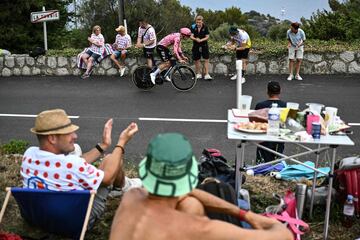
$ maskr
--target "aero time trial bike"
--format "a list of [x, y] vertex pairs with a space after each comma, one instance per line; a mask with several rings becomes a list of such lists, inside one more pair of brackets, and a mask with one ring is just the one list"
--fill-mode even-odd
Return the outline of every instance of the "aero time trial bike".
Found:
[[[174, 58], [170, 59], [171, 66], [167, 69], [163, 70], [157, 77], [155, 81], [159, 86], [165, 82], [170, 81], [174, 88], [180, 91], [189, 91], [195, 86], [197, 81], [195, 73], [189, 65], [179, 64]], [[135, 85], [139, 88], [145, 90], [149, 90], [155, 86], [151, 81], [150, 77], [150, 73], [157, 68], [151, 68], [145, 65], [144, 66], [140, 66], [136, 68], [132, 75], [132, 80]]]

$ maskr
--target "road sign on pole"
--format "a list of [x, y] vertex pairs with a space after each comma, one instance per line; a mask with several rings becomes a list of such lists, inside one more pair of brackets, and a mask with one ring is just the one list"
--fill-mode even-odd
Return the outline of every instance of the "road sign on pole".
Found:
[[47, 31], [46, 22], [49, 21], [59, 20], [60, 15], [58, 10], [51, 10], [45, 11], [45, 8], [44, 5], [41, 12], [32, 12], [30, 16], [31, 23], [38, 23], [43, 22], [44, 40], [44, 48], [47, 52], [48, 49], [47, 42]]
[[59, 20], [60, 15], [58, 10], [47, 10], [49, 11], [33, 12], [31, 14], [30, 19], [32, 23], [36, 23], [50, 21]]

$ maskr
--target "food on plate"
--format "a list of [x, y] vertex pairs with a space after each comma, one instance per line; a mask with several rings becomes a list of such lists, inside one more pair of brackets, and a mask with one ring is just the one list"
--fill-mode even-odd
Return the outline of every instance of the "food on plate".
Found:
[[251, 121], [253, 122], [249, 122], [237, 123], [235, 127], [237, 129], [256, 130], [259, 130], [266, 131], [268, 126], [268, 124], [263, 122], [259, 122]]

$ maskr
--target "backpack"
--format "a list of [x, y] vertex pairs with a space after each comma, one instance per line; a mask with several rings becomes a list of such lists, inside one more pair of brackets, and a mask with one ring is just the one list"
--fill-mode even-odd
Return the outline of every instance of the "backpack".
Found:
[[29, 52], [29, 56], [34, 58], [36, 59], [40, 56], [45, 54], [46, 52], [44, 48], [40, 47], [36, 47]]
[[[206, 178], [211, 177], [215, 178], [223, 182], [228, 183], [235, 189], [235, 169], [228, 164], [226, 159], [222, 155], [220, 151], [216, 149], [204, 149], [201, 156], [199, 160], [199, 173], [198, 177], [201, 184]], [[246, 182], [245, 181], [245, 176], [246, 175], [242, 174], [242, 183]]]
[[339, 202], [344, 203], [346, 199], [349, 194], [353, 196], [354, 198], [355, 215], [360, 216], [360, 200], [359, 202], [360, 194], [360, 166], [354, 163], [358, 162], [358, 157], [353, 157], [353, 161], [349, 161], [349, 158], [344, 158], [346, 159], [341, 160], [339, 169], [335, 171], [335, 185], [337, 190], [339, 194]]
[[[204, 183], [200, 184], [197, 188], [207, 192], [220, 198], [224, 200], [237, 206], [238, 205], [236, 196], [234, 188], [230, 185], [230, 184], [219, 181], [215, 179], [208, 178]], [[227, 214], [212, 212], [206, 212], [207, 216], [211, 219], [215, 219], [220, 220], [231, 223], [238, 226], [241, 226], [241, 221], [237, 218], [233, 216], [231, 216]]]

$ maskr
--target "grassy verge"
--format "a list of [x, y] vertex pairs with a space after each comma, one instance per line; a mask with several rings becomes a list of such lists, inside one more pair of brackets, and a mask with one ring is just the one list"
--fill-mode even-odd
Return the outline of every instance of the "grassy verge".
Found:
[[[251, 198], [251, 206], [253, 211], [258, 212], [263, 212], [268, 205], [276, 204], [276, 201], [272, 198], [272, 193], [278, 193], [283, 194], [288, 189], [294, 189], [296, 184], [295, 182], [280, 181], [269, 177], [253, 177], [249, 176], [243, 187], [249, 190]], [[4, 217], [3, 222], [0, 227], [0, 231], [4, 231], [16, 233], [24, 236], [28, 236], [37, 239], [48, 237], [47, 239], [63, 239], [63, 238], [45, 233], [33, 228], [23, 221], [15, 201], [11, 198]], [[5, 197], [5, 187], [12, 186], [21, 186], [21, 178], [19, 173], [19, 169], [21, 164], [21, 155], [0, 155], [0, 206], [3, 202]], [[341, 225], [342, 207], [334, 201], [331, 211], [329, 239], [354, 239], [360, 236], [360, 226], [359, 221], [350, 229], [345, 228]], [[87, 232], [86, 239], [97, 240], [108, 239], [110, 228], [114, 214], [121, 200], [118, 196], [117, 198], [109, 198], [106, 212], [100, 221], [97, 223], [95, 228]], [[314, 239], [323, 239], [323, 222], [325, 214], [325, 206], [315, 206], [314, 220], [310, 221], [305, 210], [305, 221], [309, 223], [311, 228], [310, 232], [304, 235], [303, 239], [307, 240]], [[130, 164], [130, 160], [126, 165], [126, 171], [128, 176], [137, 176], [137, 170], [135, 166]]]

